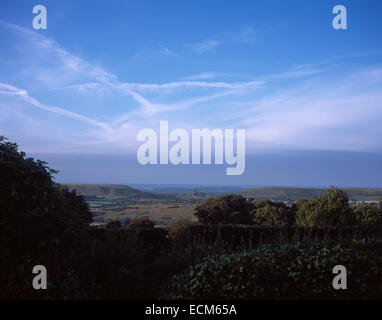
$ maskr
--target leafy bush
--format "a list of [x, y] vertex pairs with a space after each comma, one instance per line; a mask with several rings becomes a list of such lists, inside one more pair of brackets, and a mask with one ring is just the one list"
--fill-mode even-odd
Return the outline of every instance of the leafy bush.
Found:
[[174, 247], [178, 248], [178, 249], [186, 247], [189, 243], [191, 237], [190, 230], [190, 226], [196, 223], [187, 218], [181, 217], [177, 217], [173, 219], [173, 220], [170, 227], [169, 235], [171, 238]]
[[214, 198], [210, 198], [198, 205], [195, 209], [195, 215], [199, 220], [199, 222], [207, 224], [252, 224], [252, 217], [250, 213], [253, 208], [253, 204], [241, 196], [230, 194]]
[[[274, 245], [265, 245], [253, 251], [242, 253], [226, 254], [208, 257], [200, 263], [190, 267], [182, 273], [173, 277], [168, 286], [164, 298], [171, 299], [321, 299], [369, 299], [382, 298], [382, 284], [380, 280], [382, 276], [382, 247], [380, 242], [374, 246], [358, 244], [348, 248], [330, 245], [326, 245], [322, 242], [311, 243], [305, 243]], [[334, 290], [332, 284], [333, 279], [332, 268], [337, 265], [344, 265], [347, 269], [348, 290]]]
[[131, 220], [129, 224], [127, 226], [128, 229], [133, 230], [142, 229], [144, 228], [151, 229], [155, 227], [155, 223], [150, 220], [151, 219], [145, 218], [136, 218], [132, 220]]
[[300, 208], [304, 203], [308, 201], [307, 199], [301, 199], [297, 200], [294, 204], [297, 208]]
[[377, 226], [382, 229], [382, 208], [378, 208], [374, 206], [359, 206], [353, 208], [353, 212], [357, 220], [358, 224], [367, 226], [372, 225]]
[[156, 228], [155, 223], [147, 218], [136, 218], [131, 221], [126, 227], [126, 231], [133, 236], [135, 236], [142, 245], [145, 246], [147, 251], [153, 249], [157, 250], [163, 248], [170, 246], [170, 240], [168, 236], [168, 230], [161, 228]]
[[266, 199], [258, 200], [250, 199], [250, 200], [252, 203], [255, 209], [256, 208], [262, 208], [262, 207], [275, 205], [276, 203], [270, 200]]
[[301, 205], [297, 212], [296, 221], [298, 226], [348, 226], [356, 224], [356, 219], [348, 203], [349, 199], [346, 193], [339, 189], [332, 187], [326, 193], [323, 197], [316, 196]]
[[270, 201], [259, 200], [254, 202], [255, 208], [250, 212], [253, 217], [253, 222], [255, 225], [278, 226], [286, 226], [295, 224], [295, 207], [289, 208], [283, 203], [278, 203]]
[[122, 223], [118, 220], [110, 220], [112, 221], [108, 221], [108, 223], [106, 225], [106, 229], [118, 229], [122, 227]]

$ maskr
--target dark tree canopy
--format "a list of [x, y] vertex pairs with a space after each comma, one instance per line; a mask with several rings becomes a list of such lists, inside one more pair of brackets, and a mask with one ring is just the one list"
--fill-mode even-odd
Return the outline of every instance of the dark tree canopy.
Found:
[[130, 221], [130, 222], [127, 226], [127, 228], [131, 230], [136, 229], [151, 229], [155, 227], [155, 223], [150, 220], [151, 219], [145, 218], [136, 218]]
[[31, 158], [27, 158], [24, 152], [19, 152], [17, 144], [8, 142], [4, 137], [0, 137], [0, 222], [3, 232], [10, 232], [10, 237], [22, 237], [26, 242], [29, 236], [30, 240], [47, 239], [48, 235], [55, 238], [62, 230], [72, 230], [86, 226], [92, 221], [92, 216], [82, 196], [77, 195], [75, 191], [69, 191], [64, 187], [60, 187], [52, 181], [52, 175], [57, 172], [49, 168], [45, 162]]
[[355, 216], [349, 206], [349, 199], [347, 195], [343, 190], [333, 187], [331, 187], [325, 194], [323, 197], [316, 196], [301, 205], [298, 210], [296, 220], [298, 225], [303, 226], [348, 226], [356, 224]]
[[205, 201], [199, 205], [195, 209], [195, 214], [201, 223], [212, 224], [252, 224], [252, 217], [250, 213], [253, 207], [253, 205], [243, 197], [237, 195], [229, 194], [214, 198], [210, 198]]
[[49, 168], [45, 162], [26, 157], [25, 153], [18, 150], [18, 145], [7, 141], [4, 137], [0, 137], [0, 247], [2, 254], [0, 261], [0, 287], [8, 289], [11, 296], [13, 288], [30, 288], [30, 281], [24, 279], [29, 279], [32, 265], [43, 263], [52, 269], [61, 267], [58, 262], [53, 263], [53, 259], [70, 255], [82, 244], [81, 236], [87, 228], [92, 219], [89, 209], [82, 196], [77, 195], [75, 191], [69, 191], [65, 188], [59, 186], [52, 181], [52, 176], [56, 171]]
[[253, 217], [253, 221], [255, 225], [278, 226], [286, 226], [295, 224], [295, 207], [288, 207], [283, 203], [273, 202], [269, 200], [259, 200], [254, 202], [255, 207], [251, 213]]

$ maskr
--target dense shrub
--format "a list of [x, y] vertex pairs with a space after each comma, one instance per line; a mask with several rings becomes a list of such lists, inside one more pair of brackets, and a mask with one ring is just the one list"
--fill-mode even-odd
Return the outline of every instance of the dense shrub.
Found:
[[369, 226], [370, 225], [379, 226], [377, 227], [382, 228], [382, 207], [378, 208], [374, 206], [359, 206], [353, 208], [353, 212], [356, 218], [359, 225]]
[[304, 203], [305, 203], [309, 200], [306, 199], [301, 199], [297, 200], [294, 204], [298, 210]]
[[295, 207], [288, 207], [283, 203], [279, 203], [270, 201], [259, 200], [254, 202], [255, 208], [250, 212], [253, 217], [253, 222], [255, 225], [278, 226], [282, 226], [295, 225]]
[[[382, 276], [381, 242], [374, 246], [358, 244], [348, 248], [341, 248], [340, 246], [326, 245], [322, 242], [314, 243], [305, 243], [274, 245], [265, 245], [255, 250], [244, 253], [225, 254], [206, 258], [199, 264], [190, 267], [184, 272], [173, 277], [166, 290], [165, 298], [176, 299], [316, 299], [373, 299], [382, 297], [382, 284], [380, 280]], [[332, 268], [337, 265], [344, 265], [347, 269], [348, 290], [334, 290], [332, 284], [333, 279]]]
[[150, 220], [151, 219], [145, 218], [136, 218], [132, 220], [131, 220], [127, 227], [130, 230], [139, 230], [145, 228], [149, 229], [153, 229], [155, 227], [155, 223]]
[[190, 226], [196, 223], [187, 218], [181, 217], [177, 217], [173, 219], [173, 220], [170, 227], [169, 235], [171, 238], [174, 247], [178, 248], [178, 249], [186, 247], [188, 245], [191, 238], [191, 233]]
[[298, 226], [348, 226], [356, 224], [355, 216], [349, 206], [349, 199], [346, 193], [339, 189], [332, 187], [326, 193], [323, 197], [316, 196], [301, 205], [297, 212], [296, 221]]
[[275, 205], [276, 203], [272, 201], [267, 199], [263, 199], [259, 200], [249, 199], [253, 205], [254, 208], [262, 208], [262, 207]]
[[199, 205], [195, 209], [195, 215], [201, 223], [212, 224], [252, 224], [252, 217], [250, 213], [253, 208], [253, 204], [241, 196], [230, 194], [214, 198], [210, 198], [205, 201]]
[[146, 250], [155, 249], [165, 248], [170, 246], [170, 240], [168, 236], [168, 230], [161, 228], [156, 228], [154, 222], [147, 218], [137, 218], [132, 220], [127, 226], [126, 231], [131, 235], [136, 237], [141, 244], [146, 247]]
[[108, 221], [105, 227], [107, 228], [105, 229], [118, 229], [122, 227], [122, 223], [118, 220], [110, 220], [112, 221]]

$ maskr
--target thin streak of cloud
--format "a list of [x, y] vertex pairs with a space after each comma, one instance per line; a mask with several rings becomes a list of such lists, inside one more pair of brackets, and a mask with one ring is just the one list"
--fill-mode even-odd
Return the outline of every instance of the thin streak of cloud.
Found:
[[47, 52], [51, 52], [56, 55], [69, 70], [90, 76], [101, 82], [106, 83], [113, 82], [117, 80], [116, 76], [106, 71], [99, 67], [90, 64], [86, 61], [79, 57], [74, 55], [62, 47], [54, 40], [37, 32], [33, 31], [11, 23], [7, 22], [3, 20], [0, 20], [0, 25], [9, 30], [17, 33], [22, 35], [26, 37], [31, 41], [38, 44], [40, 48]]
[[53, 106], [49, 106], [41, 103], [36, 99], [28, 95], [28, 91], [0, 82], [0, 94], [4, 95], [8, 95], [15, 96], [36, 107], [43, 110], [58, 114], [64, 116], [96, 126], [100, 127], [105, 130], [110, 131], [111, 129], [108, 125], [102, 122], [96, 121], [84, 116], [77, 113], [72, 112], [59, 107]]
[[256, 35], [254, 30], [253, 27], [249, 26], [245, 26], [240, 32], [230, 34], [230, 36], [232, 39], [234, 41], [246, 44], [253, 45], [256, 43]]
[[[107, 87], [119, 88], [120, 84], [116, 75], [108, 72], [99, 67], [92, 65], [83, 59], [72, 54], [68, 51], [60, 46], [56, 41], [50, 38], [19, 26], [0, 20], [0, 25], [14, 32], [17, 32], [27, 37], [32, 39], [42, 47], [46, 51], [50, 51], [57, 55], [62, 62], [68, 69], [79, 73], [85, 76], [92, 78]], [[136, 101], [146, 107], [150, 103], [131, 89], [125, 91], [130, 94]], [[96, 88], [101, 89], [94, 83], [77, 86], [78, 89], [84, 90], [87, 88]]]
[[184, 77], [183, 76], [182, 80], [200, 80], [213, 79], [218, 77], [222, 75], [222, 74], [217, 73], [213, 72], [202, 72], [204, 73], [195, 74], [190, 76]]
[[220, 44], [220, 42], [216, 40], [206, 40], [198, 43], [188, 44], [187, 45], [187, 46], [194, 50], [196, 53], [201, 54], [205, 53], [214, 49]]
[[141, 90], [150, 90], [169, 89], [173, 89], [183, 87], [189, 87], [212, 88], [237, 89], [252, 86], [259, 86], [265, 83], [260, 81], [238, 82], [229, 83], [227, 82], [216, 82], [194, 81], [179, 81], [175, 82], [160, 84], [149, 84], [131, 83], [127, 83], [121, 84], [122, 87], [130, 89]]
[[177, 53], [173, 50], [172, 50], [167, 47], [163, 45], [161, 45], [162, 51], [165, 54], [171, 56], [177, 56]]

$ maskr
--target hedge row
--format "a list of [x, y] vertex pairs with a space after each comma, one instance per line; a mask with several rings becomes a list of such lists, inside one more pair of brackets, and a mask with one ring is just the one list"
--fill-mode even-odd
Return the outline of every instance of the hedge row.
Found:
[[196, 224], [189, 226], [185, 232], [189, 242], [193, 243], [212, 244], [217, 242], [224, 243], [234, 246], [243, 246], [254, 247], [260, 244], [265, 243], [277, 242], [290, 239], [299, 241], [306, 240], [324, 240], [359, 239], [369, 240], [381, 238], [382, 234], [382, 230], [378, 227], [370, 226], [332, 227], [308, 227], [286, 226], [281, 227], [265, 226], [231, 225], [210, 225]]
[[168, 230], [161, 228], [155, 228], [145, 227], [133, 229], [127, 229], [123, 228], [115, 229], [107, 229], [96, 227], [90, 227], [89, 230], [90, 239], [97, 241], [101, 243], [107, 243], [112, 241], [116, 243], [119, 243], [131, 240], [133, 239], [138, 241], [141, 246], [156, 249], [162, 249], [170, 247], [170, 239], [168, 235]]
[[280, 242], [287, 240], [297, 241], [310, 240], [312, 241], [331, 240], [337, 241], [345, 239], [350, 240], [363, 240], [367, 241], [382, 238], [382, 230], [376, 226], [327, 227], [267, 226], [230, 225], [191, 224], [178, 233], [174, 237], [174, 233], [162, 228], [143, 227], [130, 229], [122, 228], [112, 230], [94, 227], [90, 228], [90, 235], [93, 240], [104, 242], [113, 237], [113, 241], [121, 242], [130, 239], [134, 236], [143, 245], [159, 249], [169, 248], [173, 244], [181, 242], [183, 246], [200, 246], [218, 244], [234, 248], [239, 246], [241, 247], [254, 248], [262, 244]]

